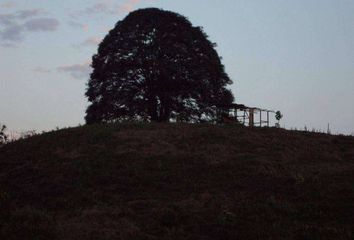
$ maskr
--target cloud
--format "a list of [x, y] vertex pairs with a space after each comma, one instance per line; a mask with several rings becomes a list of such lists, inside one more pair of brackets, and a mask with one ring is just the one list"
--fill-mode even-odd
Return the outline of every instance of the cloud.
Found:
[[118, 8], [117, 12], [118, 14], [127, 13], [133, 11], [139, 3], [143, 2], [154, 1], [152, 0], [126, 0], [123, 4], [119, 5]]
[[[96, 4], [92, 5], [94, 6], [89, 7], [84, 10], [84, 14], [92, 15], [95, 14], [110, 14], [112, 15], [126, 13], [131, 11], [135, 9], [136, 5], [144, 1], [149, 1], [147, 0], [127, 0], [125, 1], [121, 4], [117, 4], [115, 3], [111, 0], [97, 0]], [[151, 1], [153, 0], [148, 0]]]
[[69, 26], [70, 26], [74, 28], [78, 28], [84, 30], [82, 31], [88, 32], [89, 28], [88, 24], [84, 24], [74, 21], [70, 21], [68, 22]]
[[16, 3], [12, 1], [10, 1], [0, 4], [0, 7], [7, 8], [12, 8], [16, 7], [17, 4]]
[[32, 19], [24, 23], [24, 27], [29, 31], [56, 31], [59, 25], [59, 21], [57, 19], [49, 18], [35, 18], [37, 19]]
[[118, 9], [118, 13], [124, 13], [133, 11], [136, 5], [142, 1], [140, 0], [129, 0], [127, 1], [121, 5], [120, 5]]
[[0, 31], [0, 39], [11, 42], [12, 41], [18, 42], [24, 39], [22, 33], [24, 29], [22, 25], [14, 24], [7, 27], [2, 31]]
[[72, 47], [79, 49], [82, 47], [93, 47], [93, 46], [97, 48], [100, 43], [101, 43], [102, 39], [102, 37], [95, 36], [91, 36], [93, 37], [90, 37], [86, 39], [82, 42], [78, 44], [73, 44]]
[[85, 62], [87, 63], [79, 64], [67, 65], [58, 67], [57, 70], [59, 72], [66, 73], [70, 74], [73, 78], [80, 79], [88, 79], [89, 75], [91, 71], [90, 63], [89, 62]]
[[101, 3], [97, 3], [91, 7], [86, 8], [86, 13], [90, 14], [103, 13], [111, 13], [111, 8], [109, 7], [113, 4], [107, 2], [103, 2]]
[[96, 3], [93, 5], [89, 7], [88, 7], [79, 13], [79, 15], [86, 15], [105, 14], [113, 14], [113, 9], [115, 5], [112, 0], [96, 0]]
[[0, 24], [6, 26], [11, 25], [17, 22], [22, 20], [26, 20], [30, 18], [36, 17], [46, 12], [42, 9], [28, 9], [30, 10], [25, 10], [14, 12], [16, 13], [8, 14], [0, 14]]
[[43, 14], [46, 12], [42, 9], [32, 9], [28, 10], [18, 11], [15, 15], [14, 14], [15, 18], [20, 19], [26, 19], [38, 16], [39, 15]]
[[16, 48], [17, 46], [16, 45], [12, 43], [8, 43], [6, 42], [4, 43], [0, 42], [0, 46], [6, 48]]
[[93, 46], [91, 45], [95, 46], [99, 45], [99, 44], [102, 40], [102, 38], [98, 37], [90, 37], [88, 38], [80, 45]]
[[46, 74], [51, 72], [51, 70], [41, 67], [37, 67], [32, 70], [37, 73]]
[[54, 31], [58, 28], [59, 24], [59, 20], [52, 18], [40, 18], [39, 16], [46, 12], [42, 9], [31, 9], [27, 10], [19, 11], [9, 14], [0, 14], [0, 41], [2, 41], [2, 46], [9, 46], [14, 44], [14, 42], [19, 42], [23, 40], [26, 32], [45, 32]]

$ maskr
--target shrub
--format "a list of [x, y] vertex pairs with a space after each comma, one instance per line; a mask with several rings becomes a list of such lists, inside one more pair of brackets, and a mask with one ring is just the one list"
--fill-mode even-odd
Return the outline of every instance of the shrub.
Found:
[[4, 125], [0, 124], [0, 145], [3, 144], [4, 144], [8, 141], [8, 137], [6, 133], [5, 135], [5, 131], [7, 127]]

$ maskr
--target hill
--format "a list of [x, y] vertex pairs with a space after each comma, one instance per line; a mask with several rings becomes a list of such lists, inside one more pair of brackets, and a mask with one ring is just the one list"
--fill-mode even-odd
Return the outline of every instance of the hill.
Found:
[[233, 125], [225, 126], [177, 124], [100, 124], [61, 130], [18, 141], [0, 148], [0, 239], [189, 239], [354, 239], [354, 138], [268, 128], [247, 128]]

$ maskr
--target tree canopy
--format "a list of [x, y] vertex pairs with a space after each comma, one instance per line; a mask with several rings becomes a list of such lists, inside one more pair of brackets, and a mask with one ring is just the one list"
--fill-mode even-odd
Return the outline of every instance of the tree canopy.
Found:
[[282, 119], [283, 115], [280, 111], [276, 111], [275, 116], [275, 117], [278, 122]]
[[215, 106], [233, 103], [233, 96], [230, 90], [226, 89], [227, 84], [233, 83], [225, 72], [218, 54], [215, 49], [215, 44], [211, 43], [201, 27], [195, 27], [184, 17], [176, 13], [153, 8], [148, 8], [135, 11], [131, 13], [123, 20], [118, 22], [99, 45], [98, 52], [92, 59], [92, 71], [88, 84], [86, 95], [91, 103], [87, 109], [85, 118], [87, 123], [118, 121], [124, 120], [169, 121], [174, 118], [183, 121], [196, 122], [204, 120], [214, 120], [216, 116]]

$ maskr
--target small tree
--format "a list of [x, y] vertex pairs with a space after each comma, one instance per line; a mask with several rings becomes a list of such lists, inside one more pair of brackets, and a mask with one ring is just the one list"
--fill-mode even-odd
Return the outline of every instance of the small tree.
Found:
[[280, 125], [280, 120], [281, 120], [283, 116], [281, 112], [279, 111], [278, 110], [275, 114], [275, 117], [278, 122], [276, 123], [276, 127], [278, 127], [279, 129]]
[[8, 137], [5, 133], [5, 131], [7, 127], [4, 125], [0, 124], [0, 145], [3, 144], [4, 144], [8, 141]]

